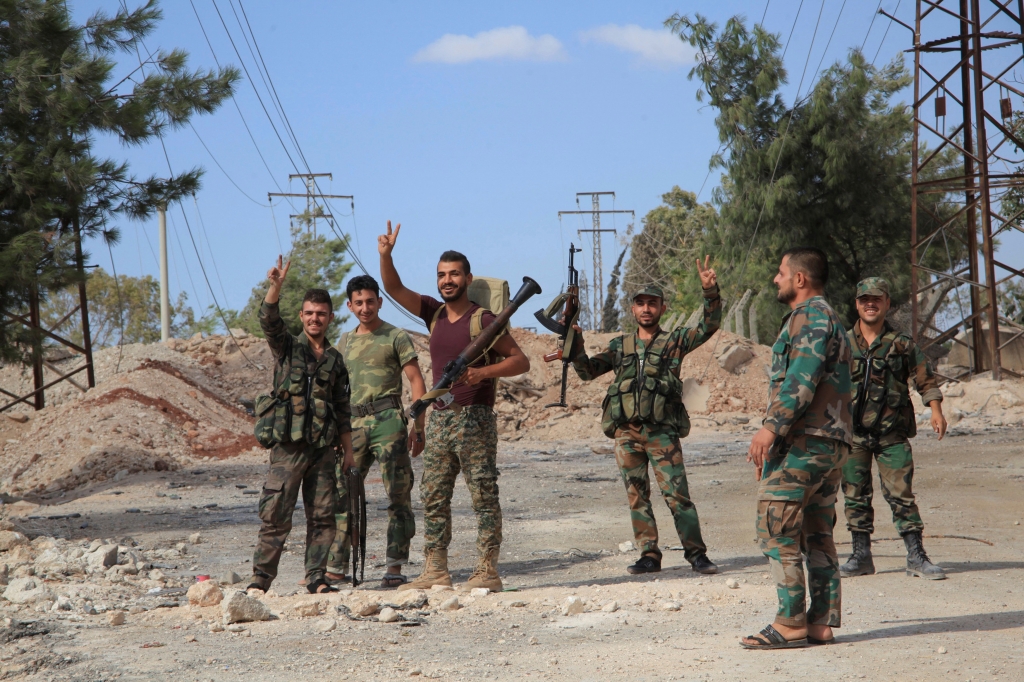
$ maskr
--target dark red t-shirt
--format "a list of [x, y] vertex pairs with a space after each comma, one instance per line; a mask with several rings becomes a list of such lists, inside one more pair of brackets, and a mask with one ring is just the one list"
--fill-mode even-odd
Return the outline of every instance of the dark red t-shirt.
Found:
[[[431, 359], [431, 388], [440, 377], [446, 364], [456, 358], [470, 343], [470, 320], [474, 311], [481, 306], [474, 304], [455, 323], [450, 322], [446, 313], [442, 312], [429, 338], [429, 347]], [[494, 380], [486, 380], [472, 386], [461, 383], [455, 386], [452, 392], [457, 403], [462, 406], [477, 405], [494, 406]], [[427, 295], [421, 295], [421, 303], [420, 316], [428, 327], [438, 309], [445, 304]], [[481, 321], [482, 327], [486, 328], [496, 317], [492, 312], [484, 311]]]

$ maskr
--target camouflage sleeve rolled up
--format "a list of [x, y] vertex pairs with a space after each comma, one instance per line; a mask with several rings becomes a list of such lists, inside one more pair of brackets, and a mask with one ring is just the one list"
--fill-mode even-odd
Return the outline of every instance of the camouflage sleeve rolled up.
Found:
[[622, 337], [617, 337], [611, 340], [608, 349], [591, 358], [586, 355], [582, 334], [576, 334], [573, 346], [573, 357], [572, 364], [579, 378], [585, 381], [590, 381], [614, 369], [616, 355], [621, 354], [622, 342]]
[[835, 313], [823, 299], [815, 297], [789, 314], [774, 346], [769, 401], [764, 426], [779, 436], [804, 433], [850, 443], [852, 437], [850, 361], [851, 353], [845, 331]]
[[278, 361], [289, 353], [294, 338], [288, 331], [280, 315], [279, 303], [269, 303], [264, 300], [261, 306], [258, 317], [260, 325], [273, 355]]
[[349, 373], [339, 353], [338, 361], [340, 365], [332, 391], [332, 402], [337, 423], [339, 436], [344, 433], [351, 432], [350, 385]]
[[916, 389], [921, 395], [923, 402], [926, 406], [933, 401], [942, 401], [943, 397], [936, 378], [928, 364], [927, 359], [922, 350], [912, 341], [907, 351], [910, 362], [910, 379]]

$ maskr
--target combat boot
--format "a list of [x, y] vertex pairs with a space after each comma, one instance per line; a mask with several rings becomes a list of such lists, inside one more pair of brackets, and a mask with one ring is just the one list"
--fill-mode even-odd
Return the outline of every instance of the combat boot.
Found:
[[465, 585], [469, 588], [485, 588], [493, 592], [501, 592], [504, 588], [498, 572], [498, 566], [499, 548], [491, 548], [482, 556], [478, 560], [476, 568], [474, 572]]
[[870, 533], [862, 531], [852, 531], [852, 541], [853, 551], [848, 561], [839, 567], [840, 575], [845, 578], [875, 574], [875, 569], [871, 553], [871, 544]]
[[448, 549], [425, 549], [425, 555], [424, 568], [420, 575], [410, 582], [397, 587], [398, 591], [417, 589], [429, 590], [433, 585], [452, 586], [452, 581], [448, 569]]
[[903, 537], [907, 551], [907, 565], [906, 572], [908, 576], [915, 576], [933, 580], [941, 580], [947, 578], [942, 568], [930, 562], [929, 558], [923, 549], [922, 536], [920, 532], [906, 533]]

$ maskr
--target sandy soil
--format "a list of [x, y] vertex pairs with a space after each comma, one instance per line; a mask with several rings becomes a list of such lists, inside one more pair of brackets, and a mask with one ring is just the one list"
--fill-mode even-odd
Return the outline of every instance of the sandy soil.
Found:
[[[419, 627], [349, 620], [334, 608], [358, 599], [390, 601], [396, 594], [374, 588], [383, 568], [384, 498], [378, 476], [369, 478], [371, 519], [368, 582], [351, 594], [332, 597], [318, 617], [297, 617], [293, 606], [312, 600], [296, 585], [302, 574], [301, 536], [291, 540], [275, 590], [281, 596], [264, 599], [280, 619], [245, 625], [243, 632], [211, 632], [208, 624], [220, 619], [219, 607], [190, 607], [174, 585], [188, 586], [197, 574], [247, 573], [257, 527], [255, 497], [243, 493], [259, 486], [265, 465], [256, 456], [244, 455], [174, 472], [144, 472], [93, 487], [75, 500], [52, 506], [6, 505], [17, 530], [81, 542], [106, 537], [147, 552], [186, 543], [182, 557], [154, 561], [164, 573], [163, 594], [147, 596], [147, 581], [130, 576], [118, 581], [73, 579], [48, 583], [56, 594], [88, 595], [98, 613], [42, 612], [0, 601], [0, 679], [263, 679], [360, 680], [420, 677], [456, 679], [795, 679], [947, 680], [1022, 679], [1024, 606], [1024, 461], [1014, 431], [993, 431], [983, 435], [917, 439], [917, 488], [928, 535], [962, 535], [973, 539], [928, 537], [929, 554], [949, 572], [949, 580], [931, 583], [904, 575], [902, 546], [889, 525], [884, 503], [878, 498], [877, 575], [844, 581], [844, 624], [836, 646], [785, 652], [748, 652], [736, 645], [739, 636], [757, 630], [773, 618], [774, 592], [753, 536], [753, 475], [743, 459], [744, 441], [701, 430], [685, 442], [692, 495], [697, 502], [712, 557], [723, 568], [720, 576], [700, 577], [689, 570], [665, 521], [668, 511], [658, 502], [666, 551], [663, 573], [653, 577], [629, 577], [624, 570], [636, 553], [619, 553], [618, 543], [631, 539], [624, 498], [611, 455], [603, 453], [606, 440], [503, 442], [499, 455], [505, 524], [502, 570], [510, 592], [474, 598], [457, 589], [463, 607], [453, 612], [426, 607]], [[458, 585], [472, 569], [474, 532], [467, 491], [457, 489], [452, 560]], [[562, 605], [573, 594], [586, 602], [585, 613], [563, 617]], [[131, 609], [124, 626], [111, 627], [103, 610]], [[337, 621], [332, 632], [320, 632], [327, 618]], [[618, 602], [614, 613], [601, 610], [610, 601]], [[186, 541], [196, 531], [202, 535], [197, 545]]]

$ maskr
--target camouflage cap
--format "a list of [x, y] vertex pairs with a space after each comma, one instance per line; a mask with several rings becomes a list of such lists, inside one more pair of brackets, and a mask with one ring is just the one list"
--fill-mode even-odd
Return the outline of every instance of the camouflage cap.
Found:
[[633, 295], [633, 300], [642, 295], [653, 296], [664, 299], [664, 296], [662, 288], [656, 285], [652, 284], [642, 288]]
[[890, 296], [890, 290], [889, 283], [884, 278], [878, 277], [868, 277], [858, 283], [856, 297], [859, 298], [863, 296]]

